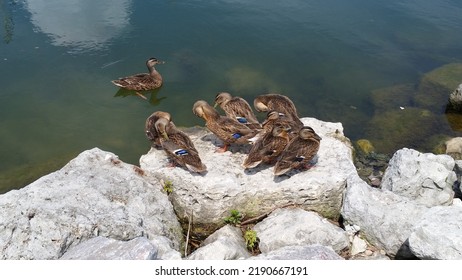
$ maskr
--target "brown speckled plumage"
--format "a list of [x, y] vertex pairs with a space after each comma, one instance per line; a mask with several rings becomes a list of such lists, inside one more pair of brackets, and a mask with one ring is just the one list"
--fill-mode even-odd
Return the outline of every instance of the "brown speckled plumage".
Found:
[[160, 74], [155, 68], [154, 66], [158, 64], [162, 64], [165, 62], [160, 61], [155, 58], [151, 58], [147, 60], [146, 65], [150, 73], [142, 73], [121, 78], [112, 81], [112, 83], [119, 87], [130, 90], [139, 91], [143, 91], [155, 89], [161, 87], [163, 82], [162, 76]]
[[198, 100], [193, 106], [193, 111], [195, 115], [204, 119], [206, 123], [206, 127], [220, 139], [224, 144], [223, 151], [226, 151], [228, 145], [233, 143], [240, 144], [244, 144], [249, 142], [249, 139], [255, 136], [257, 132], [249, 128], [245, 125], [241, 123], [234, 119], [230, 118], [226, 116], [222, 116], [211, 106], [207, 102], [203, 100]]
[[207, 167], [202, 162], [198, 152], [193, 143], [187, 134], [180, 130], [171, 122], [164, 118], [161, 118], [156, 121], [155, 126], [160, 137], [160, 142], [163, 149], [172, 160], [177, 164], [188, 169], [190, 171], [200, 173], [207, 171]]
[[274, 168], [274, 176], [282, 175], [293, 169], [297, 169], [305, 167], [313, 158], [317, 153], [319, 149], [320, 145], [321, 138], [311, 127], [305, 126], [299, 131], [297, 136], [290, 141], [282, 153], [276, 164]]
[[226, 92], [221, 92], [216, 96], [215, 101], [215, 106], [219, 106], [225, 112], [228, 117], [235, 119], [252, 129], [257, 129], [262, 128], [254, 113], [251, 107], [246, 100], [240, 97], [234, 96], [234, 97], [230, 94]]

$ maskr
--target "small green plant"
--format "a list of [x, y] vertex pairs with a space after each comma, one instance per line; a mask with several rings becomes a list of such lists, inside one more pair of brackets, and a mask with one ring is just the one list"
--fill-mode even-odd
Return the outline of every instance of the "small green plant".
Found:
[[163, 190], [168, 194], [172, 193], [173, 189], [173, 185], [172, 181], [168, 180], [167, 179], [164, 183], [163, 181]]
[[241, 213], [237, 210], [234, 209], [230, 211], [230, 216], [226, 217], [224, 220], [226, 223], [235, 225], [240, 223], [242, 218], [242, 217]]
[[244, 238], [246, 243], [247, 248], [252, 252], [258, 247], [258, 239], [256, 231], [252, 230], [246, 230], [244, 234]]

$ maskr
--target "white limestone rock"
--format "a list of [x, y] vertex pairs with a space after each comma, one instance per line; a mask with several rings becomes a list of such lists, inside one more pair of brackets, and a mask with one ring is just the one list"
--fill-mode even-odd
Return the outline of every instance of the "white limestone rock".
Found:
[[367, 183], [360, 179], [358, 175], [352, 175], [347, 181], [348, 186], [344, 197], [344, 201], [342, 209], [342, 215], [346, 223], [354, 224], [360, 226], [360, 231], [367, 241], [371, 244], [381, 249], [385, 250], [388, 255], [392, 257], [407, 258], [414, 257], [407, 245], [407, 240], [411, 234], [414, 227], [428, 210], [428, 208], [387, 190], [382, 190], [370, 187]]
[[96, 148], [83, 152], [60, 170], [43, 177], [22, 189], [14, 190], [0, 196], [0, 254], [2, 259], [58, 259], [69, 249], [96, 236], [101, 236], [122, 241], [132, 240], [137, 237], [144, 237], [164, 243], [158, 250], [158, 258], [164, 258], [164, 254], [173, 257], [172, 251], [178, 251], [183, 240], [182, 230], [167, 196], [161, 192], [161, 184], [153, 185], [156, 181], [137, 167], [121, 162], [116, 155]]
[[414, 254], [421, 259], [459, 260], [462, 260], [462, 207], [457, 206], [443, 207], [445, 206], [432, 207], [415, 226], [412, 233], [409, 238], [409, 247]]
[[314, 244], [316, 245], [298, 246], [288, 246], [282, 247], [276, 250], [261, 254], [247, 259], [250, 260], [343, 260], [343, 258], [339, 255], [330, 247]]
[[360, 238], [359, 236], [355, 235], [352, 242], [350, 254], [353, 256], [361, 253], [365, 252], [367, 248], [367, 242]]
[[229, 215], [230, 210], [235, 209], [247, 217], [253, 217], [267, 212], [275, 207], [293, 203], [304, 209], [315, 211], [326, 217], [335, 219], [339, 217], [343, 193], [345, 189], [347, 176], [352, 172], [356, 172], [352, 158], [352, 148], [350, 142], [343, 134], [343, 126], [339, 123], [332, 123], [320, 121], [313, 118], [302, 118], [303, 123], [312, 127], [322, 138], [315, 166], [307, 171], [290, 173], [279, 177], [273, 177], [273, 166], [263, 165], [251, 170], [244, 170], [241, 165], [245, 158], [250, 147], [246, 146], [232, 145], [229, 152], [221, 153], [216, 153], [217, 145], [222, 143], [213, 134], [204, 129], [198, 128], [185, 130], [190, 136], [201, 157], [202, 161], [209, 169], [205, 175], [193, 174], [182, 168], [167, 167], [167, 157], [162, 150], [152, 149], [140, 158], [140, 166], [159, 180], [170, 180], [173, 184], [173, 191], [170, 197], [177, 213], [182, 220], [187, 221], [187, 215], [193, 212], [195, 227], [211, 228], [219, 228], [223, 223], [223, 219]]
[[120, 241], [99, 236], [81, 243], [66, 252], [60, 259], [65, 260], [153, 260], [157, 258], [157, 249], [146, 237], [138, 237], [128, 241]]
[[250, 255], [246, 248], [246, 244], [240, 229], [229, 225], [226, 225], [205, 239], [200, 248], [199, 248], [186, 258], [190, 260], [224, 260], [245, 259], [251, 256]]
[[334, 225], [314, 212], [304, 210], [297, 208], [285, 208], [283, 209], [277, 209], [261, 222], [255, 225], [253, 229], [255, 230], [260, 241], [259, 246], [261, 253], [267, 253], [285, 246], [296, 245], [312, 245], [317, 244], [332, 247], [334, 251], [338, 253], [349, 246], [349, 241], [347, 233], [340, 228]]
[[447, 155], [436, 155], [429, 153], [421, 153], [415, 150], [405, 148], [395, 152], [383, 177], [381, 187], [384, 189], [389, 190], [397, 194], [429, 207], [440, 205], [451, 205], [454, 195], [453, 187], [454, 183], [457, 179], [454, 169], [455, 163], [454, 159]]

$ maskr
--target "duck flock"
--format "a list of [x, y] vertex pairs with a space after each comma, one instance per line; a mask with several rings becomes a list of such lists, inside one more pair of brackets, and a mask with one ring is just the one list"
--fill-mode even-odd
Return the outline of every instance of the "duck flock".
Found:
[[[256, 112], [267, 112], [265, 120], [260, 123], [253, 112], [252, 108], [246, 100], [226, 92], [221, 92], [215, 96], [214, 106], [203, 100], [199, 100], [194, 103], [192, 110], [195, 115], [203, 119], [207, 128], [223, 142], [223, 146], [219, 148], [216, 152], [225, 152], [230, 144], [244, 145], [248, 144], [253, 145], [241, 166], [246, 169], [256, 168], [261, 163], [274, 165], [274, 176], [280, 176], [294, 169], [307, 169], [311, 167], [310, 162], [317, 153], [319, 149], [321, 138], [311, 127], [303, 125], [298, 116], [295, 105], [287, 96], [279, 94], [265, 94], [257, 96], [253, 103]], [[172, 120], [171, 114], [163, 111], [156, 111], [147, 118], [145, 124], [145, 132], [153, 147], [162, 148], [175, 165], [182, 166], [192, 172], [205, 173], [207, 169], [193, 143], [187, 134], [176, 127]], [[136, 91], [138, 95], [143, 96], [138, 92], [158, 88], [162, 85], [162, 77], [154, 66], [163, 62], [151, 57], [146, 63], [149, 73], [143, 73], [122, 78], [112, 81], [115, 85], [130, 90]], [[221, 115], [216, 109], [218, 105], [226, 115]]]

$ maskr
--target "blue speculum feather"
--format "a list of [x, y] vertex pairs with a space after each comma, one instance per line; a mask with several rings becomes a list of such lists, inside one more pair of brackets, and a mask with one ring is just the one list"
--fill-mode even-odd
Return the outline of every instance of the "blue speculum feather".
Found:
[[239, 117], [235, 118], [237, 119], [239, 123], [243, 123], [244, 124], [248, 123], [247, 119], [243, 117]]
[[237, 139], [243, 136], [238, 133], [235, 133], [231, 136], [236, 139]]
[[181, 149], [177, 150], [174, 151], [175, 154], [180, 156], [185, 155], [189, 154], [188, 153], [187, 150]]

